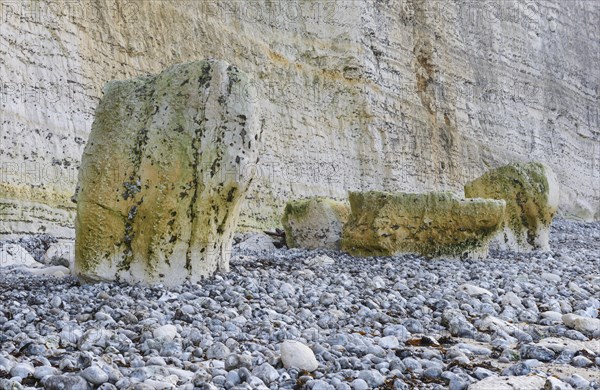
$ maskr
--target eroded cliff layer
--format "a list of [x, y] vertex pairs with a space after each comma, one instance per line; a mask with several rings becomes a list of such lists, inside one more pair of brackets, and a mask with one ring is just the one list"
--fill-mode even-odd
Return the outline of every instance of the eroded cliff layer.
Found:
[[263, 1], [88, 1], [0, 0], [0, 77], [1, 81], [0, 140], [0, 234], [6, 236], [43, 231], [65, 238], [72, 237], [74, 206], [69, 200], [74, 191], [79, 163], [103, 86], [110, 79], [123, 79], [161, 70], [173, 64], [212, 57], [229, 61], [261, 81], [236, 90], [240, 99], [252, 99], [261, 105], [265, 130], [259, 164], [253, 168], [258, 172], [242, 215], [243, 227], [276, 226], [286, 200], [311, 195], [344, 198], [348, 190], [426, 191], [443, 189], [461, 194], [463, 184], [493, 167], [516, 161], [540, 160], [555, 170], [561, 185], [560, 213], [586, 219], [600, 218], [599, 84], [600, 80], [600, 3], [593, 1], [436, 1], [432, 0], [267, 2]]

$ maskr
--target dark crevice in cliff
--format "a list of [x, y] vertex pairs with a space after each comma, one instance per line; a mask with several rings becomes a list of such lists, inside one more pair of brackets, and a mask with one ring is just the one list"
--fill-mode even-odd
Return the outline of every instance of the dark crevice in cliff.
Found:
[[[198, 115], [200, 117], [194, 119], [196, 126], [193, 136], [192, 142], [193, 174], [192, 172], [193, 182], [193, 192], [188, 211], [190, 222], [191, 220], [190, 234], [186, 256], [185, 268], [191, 273], [192, 267], [192, 253], [197, 222], [196, 210], [195, 210], [198, 197], [198, 193], [203, 178], [198, 174], [204, 172], [201, 166], [201, 159], [202, 137], [205, 132], [206, 116], [205, 109], [209, 96], [207, 96], [201, 106], [202, 107]], [[212, 68], [209, 62], [202, 69], [202, 75], [198, 78], [199, 89], [202, 91], [209, 87]]]
[[437, 186], [449, 181], [453, 181], [451, 177], [460, 173], [455, 162], [460, 158], [461, 149], [458, 129], [456, 125], [455, 108], [452, 101], [448, 99], [445, 89], [451, 87], [444, 85], [440, 77], [442, 61], [439, 57], [438, 50], [443, 50], [443, 46], [439, 45], [434, 26], [430, 25], [428, 18], [430, 14], [428, 9], [431, 5], [426, 0], [414, 0], [412, 3], [414, 11], [413, 40], [414, 44], [413, 48], [414, 62], [415, 86], [417, 94], [425, 111], [424, 120], [425, 127], [424, 131], [428, 133], [427, 138], [431, 140], [428, 144], [429, 148], [427, 158], [431, 161], [432, 179]]

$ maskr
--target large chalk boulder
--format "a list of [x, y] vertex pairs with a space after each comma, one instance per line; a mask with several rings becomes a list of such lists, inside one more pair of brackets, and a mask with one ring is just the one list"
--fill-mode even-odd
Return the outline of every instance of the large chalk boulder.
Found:
[[285, 207], [282, 222], [286, 235], [286, 242], [289, 247], [295, 247], [311, 249], [328, 249], [339, 250], [341, 241], [343, 224], [347, 221], [350, 211], [349, 203], [321, 197], [315, 197], [307, 199], [290, 201]]
[[555, 175], [549, 167], [540, 163], [514, 163], [487, 172], [477, 179], [468, 183], [464, 186], [464, 190], [466, 198], [481, 198], [500, 199], [506, 201], [506, 211], [503, 226], [503, 235], [497, 240], [500, 248], [519, 251], [542, 250], [549, 250], [549, 235], [551, 222], [559, 204], [559, 185]]
[[351, 192], [349, 196], [351, 207], [350, 219], [343, 229], [342, 250], [354, 255], [363, 256], [386, 256], [401, 253], [416, 253], [427, 257], [472, 258], [483, 258], [487, 256], [489, 242], [501, 227], [505, 206], [505, 201], [481, 199], [461, 199], [450, 193], [440, 193], [434, 192], [422, 194], [406, 193]]
[[225, 62], [211, 60], [176, 65], [157, 75], [110, 82], [106, 85], [83, 156], [78, 180], [75, 257], [75, 272], [82, 280], [97, 281], [119, 280], [131, 283], [176, 285], [188, 280], [194, 282], [219, 270], [227, 271], [233, 232], [238, 220], [239, 210], [254, 169], [246, 169], [257, 162], [257, 145], [260, 141], [262, 131], [255, 102], [244, 98], [243, 92], [248, 79], [239, 69]]

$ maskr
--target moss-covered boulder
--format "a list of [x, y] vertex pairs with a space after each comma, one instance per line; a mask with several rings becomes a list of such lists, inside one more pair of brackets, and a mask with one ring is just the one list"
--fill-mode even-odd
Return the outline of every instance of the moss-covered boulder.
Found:
[[506, 211], [503, 226], [503, 232], [498, 241], [501, 248], [519, 251], [528, 251], [538, 249], [549, 250], [549, 234], [551, 222], [557, 210], [559, 201], [559, 186], [555, 175], [550, 168], [540, 163], [514, 163], [489, 171], [477, 179], [468, 183], [464, 186], [465, 196], [469, 198], [478, 198], [501, 199], [506, 201]]
[[235, 67], [225, 62], [210, 60], [176, 65], [155, 76], [142, 77], [126, 81], [109, 81], [97, 109], [89, 140], [84, 152], [78, 180], [76, 230], [75, 270], [82, 280], [93, 281], [119, 280], [131, 283], [176, 285], [186, 280], [196, 281], [218, 270], [228, 270], [229, 254], [241, 204], [250, 181], [249, 173], [254, 171], [243, 167], [257, 162], [257, 144], [260, 140], [261, 128], [256, 105], [241, 96], [247, 77]]
[[350, 208], [348, 203], [334, 200], [322, 197], [316, 197], [308, 199], [289, 201], [284, 210], [282, 221], [286, 234], [286, 241], [289, 247], [305, 248], [310, 249], [330, 249], [339, 250], [343, 225], [348, 219]]
[[344, 251], [356, 256], [386, 256], [402, 253], [414, 253], [429, 257], [470, 258], [483, 258], [487, 256], [489, 242], [501, 228], [504, 214], [505, 202], [501, 200], [475, 199], [461, 199], [450, 193], [442, 193], [434, 192], [422, 194], [373, 192], [351, 192], [349, 196], [351, 207], [350, 219], [344, 226], [341, 246]]

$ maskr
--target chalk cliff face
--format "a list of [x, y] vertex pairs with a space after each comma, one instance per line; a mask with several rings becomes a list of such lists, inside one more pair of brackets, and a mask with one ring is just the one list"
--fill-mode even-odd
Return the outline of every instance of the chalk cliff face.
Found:
[[172, 64], [211, 57], [226, 60], [261, 81], [237, 90], [240, 99], [251, 99], [261, 106], [265, 131], [256, 178], [241, 216], [243, 227], [276, 226], [286, 200], [311, 195], [344, 198], [348, 190], [426, 191], [443, 189], [461, 194], [463, 184], [481, 175], [486, 169], [517, 161], [539, 160], [554, 169], [561, 184], [560, 214], [588, 219], [600, 219], [599, 85], [600, 81], [600, 4], [593, 1], [436, 1], [414, 0], [384, 1], [215, 2], [205, 1], [87, 1], [1, 0], [0, 47], [0, 140], [0, 235], [7, 236], [43, 231], [65, 238], [73, 237], [74, 205], [69, 201], [74, 192], [79, 162], [105, 82], [158, 72]]

